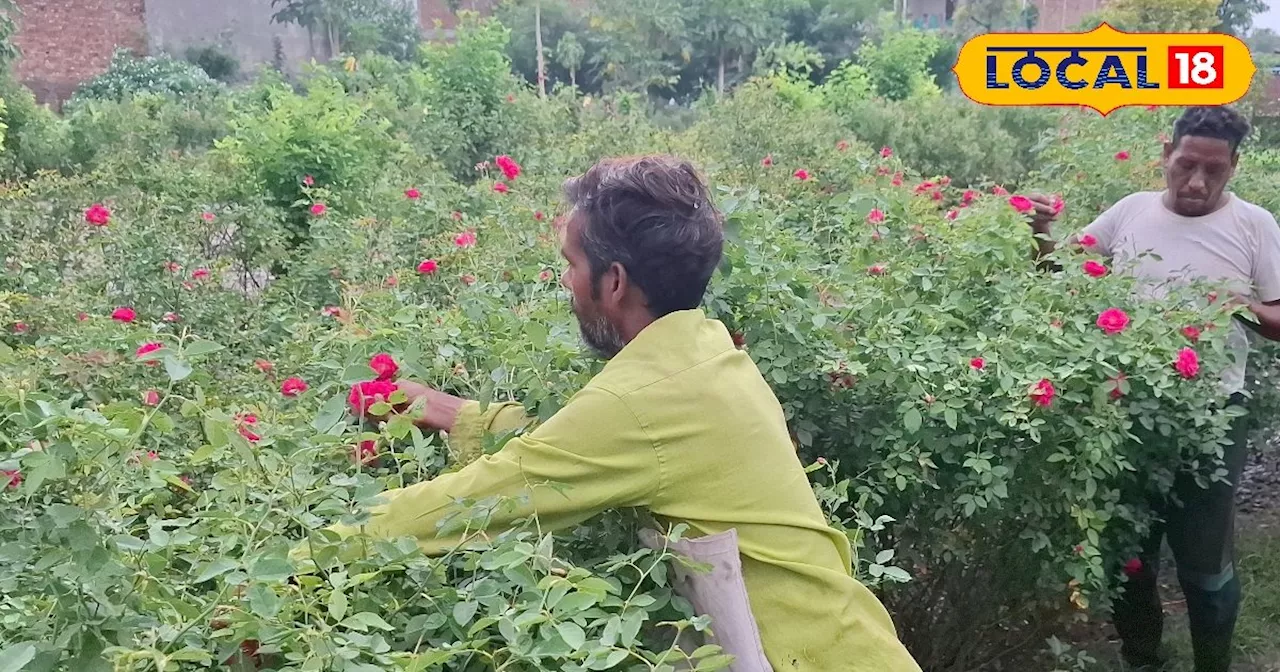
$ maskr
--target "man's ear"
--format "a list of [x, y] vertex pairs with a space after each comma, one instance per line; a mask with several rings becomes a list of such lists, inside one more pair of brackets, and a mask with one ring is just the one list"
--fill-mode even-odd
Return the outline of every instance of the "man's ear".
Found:
[[631, 283], [626, 268], [621, 263], [614, 261], [600, 279], [602, 296], [610, 305], [622, 305]]
[[1162, 160], [1167, 161], [1174, 150], [1174, 146], [1171, 142], [1167, 142], [1163, 144], [1162, 155]]

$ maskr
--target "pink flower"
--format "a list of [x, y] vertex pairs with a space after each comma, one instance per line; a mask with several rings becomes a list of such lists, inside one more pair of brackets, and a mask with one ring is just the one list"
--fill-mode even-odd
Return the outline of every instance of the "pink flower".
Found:
[[963, 192], [961, 203], [964, 208], [968, 206], [978, 197], [979, 193], [971, 189], [968, 189]]
[[259, 358], [260, 359], [255, 359], [254, 364], [259, 371], [263, 373], [269, 373], [275, 368], [272, 362], [268, 360]]
[[176, 273], [181, 271], [181, 266], [175, 262], [171, 261], [168, 261], [163, 264], [164, 269], [171, 273]]
[[949, 220], [955, 220], [958, 216], [958, 211], [955, 209], [949, 209], [945, 216]]
[[1107, 267], [1101, 263], [1093, 260], [1089, 260], [1084, 262], [1082, 267], [1084, 272], [1088, 275], [1095, 278], [1100, 278], [1107, 275], [1108, 271]]
[[1202, 334], [1202, 333], [1199, 327], [1192, 325], [1188, 325], [1182, 329], [1182, 334], [1192, 342], [1198, 342]]
[[509, 189], [508, 185], [503, 182], [497, 182], [492, 187], [493, 191], [502, 194], [508, 193]]
[[1033, 385], [1029, 392], [1029, 396], [1036, 405], [1042, 407], [1047, 407], [1051, 406], [1056, 395], [1056, 390], [1052, 382], [1047, 379], [1042, 379]]
[[534, 215], [535, 221], [543, 221], [545, 218], [543, 211], [535, 211]]
[[884, 146], [880, 151], [880, 156], [883, 158], [889, 158], [893, 156], [893, 151], [889, 146]]
[[878, 224], [884, 222], [886, 217], [884, 212], [878, 208], [874, 208], [867, 214], [867, 222], [874, 224]]
[[251, 443], [255, 443], [261, 440], [262, 436], [257, 433], [248, 427], [240, 427], [238, 430], [239, 434]]
[[793, 174], [794, 178], [800, 181], [807, 181], [810, 177], [810, 173], [805, 169], [801, 168], [796, 170]]
[[997, 185], [992, 188], [992, 194], [999, 196], [1003, 196], [1008, 195], [1008, 192], [1003, 186]]
[[927, 191], [934, 189], [936, 185], [931, 181], [924, 181], [916, 186], [914, 190], [914, 194], [921, 194]]
[[94, 226], [106, 226], [109, 222], [111, 214], [109, 209], [99, 203], [95, 203], [84, 211], [84, 217], [85, 221]]
[[318, 202], [311, 205], [309, 210], [310, 214], [317, 217], [324, 216], [327, 211], [327, 206], [323, 203]]
[[112, 312], [111, 317], [114, 321], [125, 323], [132, 323], [136, 318], [136, 313], [131, 307], [119, 307]]
[[762, 167], [771, 167], [774, 162], [771, 154], [764, 156], [760, 163]]
[[408, 199], [412, 200], [416, 200], [420, 198], [421, 194], [419, 190], [411, 187], [405, 190], [404, 194]]
[[258, 421], [256, 415], [252, 413], [243, 412], [235, 415], [235, 423], [243, 425], [256, 425]]
[[151, 389], [143, 393], [142, 398], [144, 404], [148, 406], [155, 406], [159, 404], [160, 398], [158, 391]]
[[1032, 211], [1035, 207], [1030, 199], [1020, 195], [1010, 197], [1008, 201], [1011, 206], [1020, 213], [1027, 213]]
[[366, 466], [376, 461], [378, 453], [376, 441], [372, 440], [360, 441], [353, 451], [353, 459], [358, 463]]
[[842, 140], [838, 141], [836, 146], [837, 150], [843, 152], [849, 148], [849, 144], [846, 140]]
[[23, 479], [20, 470], [0, 470], [0, 481], [4, 481], [6, 483], [6, 487], [16, 489], [21, 486]]
[[941, 201], [943, 198], [943, 193], [939, 190], [934, 190], [930, 195], [933, 201]]
[[390, 354], [384, 353], [379, 353], [372, 357], [369, 363], [370, 368], [377, 374], [377, 380], [383, 381], [388, 380], [393, 380], [396, 376], [399, 370], [399, 366], [395, 360]]
[[474, 284], [477, 280], [475, 276], [471, 274], [464, 274], [460, 276], [460, 281], [465, 285], [470, 286]]
[[1141, 572], [1144, 566], [1142, 560], [1136, 557], [1127, 561], [1123, 567], [1123, 570], [1125, 574], [1131, 577], [1136, 576]]
[[1129, 324], [1130, 320], [1129, 316], [1123, 310], [1116, 308], [1110, 308], [1101, 312], [1096, 321], [1097, 326], [1109, 335], [1114, 335], [1123, 332]]
[[1115, 154], [1115, 159], [1118, 161], [1124, 161], [1129, 160], [1130, 156], [1129, 152], [1125, 151], [1120, 151]]
[[194, 285], [191, 283], [185, 281], [181, 283], [181, 285], [184, 289], [189, 291], [194, 289]]
[[1195, 377], [1199, 371], [1199, 357], [1195, 350], [1191, 348], [1183, 348], [1179, 351], [1174, 365], [1176, 370], [1185, 378], [1188, 379]]
[[1089, 248], [1096, 246], [1098, 241], [1093, 235], [1085, 234], [1080, 236], [1078, 240], [1081, 246]]
[[342, 309], [336, 306], [326, 306], [321, 311], [321, 315], [325, 317], [342, 317]]
[[903, 174], [899, 172], [900, 173], [895, 173], [891, 181], [891, 186], [901, 186], [903, 183]]
[[890, 168], [887, 166], [881, 165], [877, 167], [876, 172], [877, 176], [881, 176], [890, 174]]
[[417, 272], [424, 275], [430, 275], [435, 274], [438, 270], [438, 262], [433, 259], [426, 259], [421, 261], [417, 267]]
[[165, 322], [172, 323], [180, 321], [180, 316], [175, 312], [165, 312], [161, 319]]
[[353, 414], [358, 415], [364, 415], [373, 404], [387, 401], [391, 395], [399, 389], [395, 382], [387, 380], [371, 380], [358, 383], [351, 389], [348, 398], [348, 404]]
[[939, 180], [939, 186], [946, 187], [950, 185], [952, 180], [949, 176], [943, 175]]
[[386, 286], [391, 287], [398, 286], [398, 276], [394, 275], [391, 275], [386, 278], [385, 282]]
[[209, 211], [204, 211], [201, 215], [201, 219], [206, 222], [211, 222], [215, 221], [215, 214]]
[[1052, 211], [1054, 215], [1060, 214], [1064, 210], [1065, 206], [1065, 202], [1060, 196], [1055, 196], [1052, 205]]
[[547, 282], [551, 280], [553, 276], [552, 272], [548, 269], [543, 269], [539, 274], [538, 279], [543, 282]]
[[970, 367], [974, 370], [983, 370], [986, 364], [984, 358], [980, 357], [976, 357], [970, 360]]
[[500, 155], [495, 158], [495, 163], [502, 172], [507, 181], [514, 181], [521, 173], [521, 168], [510, 156], [504, 155]]
[[477, 237], [474, 231], [466, 231], [455, 236], [455, 245], [460, 248], [464, 249], [474, 247], [477, 242]]
[[29, 327], [26, 323], [22, 321], [17, 321], [13, 326], [13, 332], [17, 334], [23, 334], [28, 333]]
[[192, 272], [191, 276], [193, 280], [201, 280], [206, 279], [210, 276], [210, 271], [206, 268], [197, 268]]
[[295, 397], [307, 390], [309, 386], [304, 380], [298, 377], [289, 377], [282, 382], [280, 390], [282, 395], [286, 397]]
[[81, 322], [89, 320], [88, 314], [82, 311], [82, 312], [77, 313], [76, 319]]
[[[159, 350], [163, 347], [163, 344], [156, 342], [148, 342], [137, 348], [135, 355], [137, 359], [141, 359], [146, 355], [152, 352]], [[149, 366], [154, 366], [158, 364], [158, 361], [152, 359], [144, 363]]]
[[1108, 393], [1111, 400], [1118, 400], [1124, 396], [1124, 392], [1121, 384], [1126, 380], [1126, 376], [1122, 371], [1115, 376], [1109, 379], [1109, 384], [1111, 388]]
[[314, 178], [310, 175], [305, 175], [302, 180], [303, 185], [308, 186], [308, 187], [313, 186], [315, 182]]
[[884, 275], [887, 271], [887, 266], [880, 264], [876, 264], [868, 267], [867, 272], [869, 275], [876, 276]]

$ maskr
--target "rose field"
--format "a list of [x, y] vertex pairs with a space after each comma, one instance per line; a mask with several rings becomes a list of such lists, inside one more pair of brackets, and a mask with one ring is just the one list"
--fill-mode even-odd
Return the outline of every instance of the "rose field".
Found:
[[[57, 115], [32, 107], [23, 126], [11, 114], [23, 103], [9, 91], [0, 218], [0, 670], [627, 670], [724, 669], [728, 661], [713, 646], [685, 653], [673, 645], [676, 633], [713, 627], [670, 589], [675, 556], [639, 544], [640, 516], [621, 510], [552, 536], [533, 519], [515, 530], [482, 530], [500, 500], [460, 501], [452, 525], [478, 532], [445, 557], [425, 557], [411, 540], [339, 539], [323, 527], [361, 521], [380, 492], [458, 468], [472, 458], [399, 416], [379, 424], [356, 419], [352, 386], [389, 372], [480, 401], [517, 400], [545, 420], [603, 365], [585, 354], [560, 275], [561, 183], [603, 157], [658, 152], [688, 157], [704, 172], [726, 217], [726, 255], [704, 302], [708, 315], [724, 321], [776, 392], [821, 505], [857, 549], [856, 575], [886, 603], [902, 639], [925, 670], [1111, 669], [1095, 647], [1150, 517], [1146, 496], [1167, 490], [1181, 465], [1214, 480], [1232, 413], [1217, 402], [1232, 307], [1214, 286], [1198, 286], [1159, 302], [1132, 299], [1132, 283], [1087, 248], [1056, 252], [1057, 271], [1036, 269], [1024, 194], [1056, 194], [1063, 237], [1128, 193], [1160, 186], [1159, 150], [1178, 110], [991, 110], [943, 93], [884, 102], [835, 75], [820, 83], [779, 71], [698, 101], [679, 119], [658, 116], [635, 94], [586, 95], [564, 86], [544, 98], [511, 71], [500, 23], [469, 25], [453, 43], [428, 45], [408, 64], [374, 56], [312, 68], [295, 83], [267, 76], [238, 89], [80, 101]], [[1232, 190], [1280, 213], [1280, 153], [1247, 143]], [[1269, 437], [1276, 354], [1259, 346], [1252, 361], [1254, 434]], [[1242, 633], [1280, 616], [1280, 598], [1252, 612], [1263, 586], [1248, 584]], [[319, 568], [303, 573], [295, 550], [304, 546]]]

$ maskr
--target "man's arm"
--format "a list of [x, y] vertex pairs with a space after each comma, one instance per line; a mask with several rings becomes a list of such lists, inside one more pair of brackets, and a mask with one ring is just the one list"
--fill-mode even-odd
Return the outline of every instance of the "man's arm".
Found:
[[1257, 318], [1256, 322], [1247, 319], [1243, 320], [1251, 329], [1268, 340], [1280, 341], [1280, 301], [1264, 302], [1252, 301], [1247, 304], [1248, 309]]
[[[606, 509], [647, 505], [659, 486], [659, 471], [655, 449], [629, 410], [612, 394], [590, 386], [576, 395], [561, 411], [531, 433], [511, 438], [497, 454], [485, 455], [460, 470], [429, 481], [383, 493], [384, 502], [372, 510], [373, 518], [360, 527], [338, 525], [330, 528], [345, 537], [358, 532], [385, 538], [414, 536], [426, 553], [443, 553], [460, 543], [468, 532], [465, 528], [442, 533], [439, 526], [461, 509], [458, 500], [476, 501], [494, 497], [512, 497], [515, 505], [494, 508], [484, 528], [504, 531], [515, 521], [536, 514], [542, 531], [575, 525]], [[453, 419], [466, 418], [468, 409], [462, 403]]]

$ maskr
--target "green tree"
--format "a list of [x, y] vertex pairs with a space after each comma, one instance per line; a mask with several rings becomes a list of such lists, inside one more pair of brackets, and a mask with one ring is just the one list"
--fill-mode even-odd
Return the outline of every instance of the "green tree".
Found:
[[1252, 24], [1254, 15], [1267, 10], [1268, 6], [1267, 0], [1222, 0], [1217, 9], [1217, 14], [1220, 23], [1216, 30], [1239, 36], [1247, 33]]
[[692, 34], [694, 41], [716, 64], [716, 85], [718, 93], [723, 94], [726, 86], [726, 65], [729, 60], [754, 52], [769, 41], [771, 36], [780, 36], [784, 28], [784, 17], [780, 10], [784, 4], [773, 0], [694, 0], [688, 4], [690, 24], [694, 27]]
[[912, 29], [889, 32], [881, 44], [866, 43], [857, 51], [857, 64], [866, 71], [874, 94], [892, 100], [902, 100], [912, 95], [936, 92], [938, 88], [928, 68], [930, 60], [942, 44], [935, 35]]
[[687, 5], [679, 0], [597, 0], [589, 19], [590, 37], [594, 43], [589, 51], [592, 55], [590, 60], [600, 71], [606, 92], [625, 90], [649, 92], [656, 87], [672, 87], [677, 83], [680, 69], [692, 60]]
[[567, 32], [558, 41], [555, 50], [555, 58], [557, 63], [569, 71], [571, 86], [577, 87], [576, 74], [578, 69], [581, 65], [585, 56], [585, 49], [573, 32]]
[[17, 33], [17, 20], [20, 10], [12, 0], [0, 0], [0, 75], [6, 73], [10, 63], [16, 60], [20, 54], [16, 45], [12, 41], [12, 37]]
[[832, 67], [852, 57], [881, 12], [891, 9], [893, 0], [809, 0], [805, 2], [793, 2], [786, 8], [787, 41], [807, 44], [817, 50]]
[[1255, 59], [1263, 55], [1272, 54], [1280, 50], [1280, 34], [1269, 28], [1263, 28], [1251, 32], [1246, 41], [1250, 49], [1254, 54]]
[[1219, 0], [1113, 0], [1097, 17], [1118, 29], [1134, 32], [1204, 32], [1214, 29], [1219, 23]]
[[954, 21], [958, 31], [965, 35], [975, 35], [995, 31], [1016, 29], [1025, 25], [1021, 4], [1015, 0], [969, 0], [956, 10]]
[[272, 8], [280, 7], [271, 17], [274, 23], [292, 23], [307, 29], [311, 35], [319, 33], [324, 37], [328, 55], [334, 58], [345, 50], [350, 53], [377, 51], [406, 61], [414, 57], [420, 38], [412, 10], [405, 0], [272, 0]]

